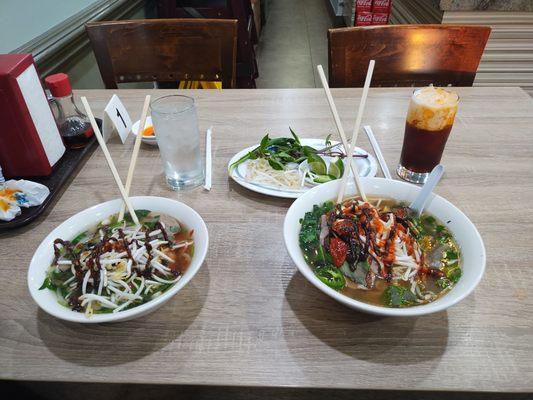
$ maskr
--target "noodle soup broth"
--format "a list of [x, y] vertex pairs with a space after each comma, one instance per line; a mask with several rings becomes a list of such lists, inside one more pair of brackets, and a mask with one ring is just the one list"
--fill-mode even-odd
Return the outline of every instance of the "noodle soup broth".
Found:
[[371, 198], [366, 203], [359, 198], [350, 198], [339, 205], [329, 202], [314, 206], [313, 211], [306, 213], [301, 222], [299, 241], [305, 259], [322, 282], [345, 295], [370, 304], [388, 307], [409, 307], [429, 303], [448, 293], [461, 277], [461, 258], [458, 245], [444, 223], [426, 213], [419, 217], [413, 216], [404, 204], [391, 199]]

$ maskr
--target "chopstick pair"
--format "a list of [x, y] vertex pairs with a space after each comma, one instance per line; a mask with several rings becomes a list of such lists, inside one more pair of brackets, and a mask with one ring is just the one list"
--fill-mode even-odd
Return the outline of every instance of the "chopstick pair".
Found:
[[107, 163], [111, 171], [120, 193], [124, 203], [119, 214], [119, 221], [123, 219], [126, 206], [135, 225], [139, 225], [139, 221], [134, 209], [129, 198], [129, 193], [139, 150], [142, 136], [142, 130], [145, 124], [148, 108], [150, 101], [150, 95], [147, 94], [143, 107], [139, 129], [135, 142], [125, 188], [124, 186], [101, 133], [86, 97], [82, 96], [81, 100], [89, 119], [95, 135], [104, 154]]
[[[331, 94], [328, 83], [321, 65], [317, 66], [318, 71], [337, 129], [343, 143], [348, 159], [345, 165], [351, 168], [353, 173], [356, 186], [363, 200], [368, 201], [360, 179], [357, 166], [353, 159], [353, 153], [361, 123], [365, 105], [375, 64], [375, 60], [370, 60], [356, 120], [351, 139], [351, 143], [349, 145], [345, 135], [339, 115]], [[341, 185], [337, 197], [337, 203], [341, 203], [343, 199], [346, 188], [349, 172], [348, 168], [345, 168], [345, 172], [342, 177]]]

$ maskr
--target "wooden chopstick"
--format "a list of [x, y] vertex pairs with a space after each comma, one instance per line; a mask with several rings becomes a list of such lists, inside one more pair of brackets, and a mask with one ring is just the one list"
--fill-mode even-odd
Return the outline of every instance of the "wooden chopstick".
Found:
[[87, 100], [86, 97], [82, 96], [81, 99], [95, 135], [103, 152], [109, 167], [117, 185], [120, 193], [129, 211], [133, 221], [137, 225], [139, 225], [139, 221], [134, 209], [133, 208], [123, 185], [115, 165], [112, 159], [106, 144], [99, 129], [94, 116]]
[[[346, 157], [353, 158], [353, 153], [358, 135], [366, 102], [371, 81], [375, 64], [375, 60], [370, 60], [361, 99], [355, 124], [352, 136], [350, 147]], [[342, 178], [341, 184], [337, 198], [337, 203], [341, 203], [344, 197], [345, 189], [346, 189], [347, 177], [348, 174], [344, 174]], [[356, 183], [359, 193], [364, 201], [367, 201], [367, 199], [358, 175], [355, 175]]]
[[[137, 134], [134, 144], [133, 152], [131, 158], [127, 177], [126, 181], [125, 190], [128, 197], [130, 192], [130, 191], [134, 173], [139, 152], [145, 125], [149, 106], [151, 97], [150, 95], [147, 95], [144, 102], [141, 115], [140, 123]], [[119, 212], [118, 221], [122, 221], [124, 217], [125, 209], [125, 204], [123, 203]]]
[[[347, 155], [348, 155], [349, 144], [346, 137], [339, 115], [330, 90], [328, 82], [323, 69], [322, 65], [317, 65], [317, 68], [322, 85], [324, 89], [330, 110], [334, 119], [335, 124], [345, 150]], [[353, 173], [354, 177], [355, 183], [359, 191], [361, 192], [360, 184], [357, 178], [359, 175], [358, 169], [355, 161], [352, 157], [348, 157], [349, 162], [345, 162], [351, 169]], [[348, 168], [345, 168], [346, 174], [349, 174]]]

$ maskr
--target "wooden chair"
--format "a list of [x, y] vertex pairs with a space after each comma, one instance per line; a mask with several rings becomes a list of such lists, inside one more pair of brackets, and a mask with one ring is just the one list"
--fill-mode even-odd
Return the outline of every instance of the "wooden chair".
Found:
[[329, 79], [331, 87], [363, 87], [369, 60], [374, 59], [376, 63], [371, 86], [425, 86], [431, 83], [440, 86], [472, 86], [482, 54], [491, 31], [491, 27], [477, 26], [437, 25], [391, 25], [332, 29], [328, 30]]
[[255, 25], [254, 14], [249, 0], [156, 0], [158, 17], [163, 18], [205, 18], [228, 19], [238, 19], [238, 25], [237, 56], [236, 75], [237, 87], [242, 88], [256, 88], [255, 80], [258, 76], [258, 71], [254, 46], [258, 41], [257, 29]]
[[221, 81], [224, 88], [235, 88], [236, 62], [237, 20], [201, 19], [151, 19], [86, 23], [86, 27], [105, 86], [109, 89], [117, 88], [117, 83], [134, 82], [175, 82], [183, 80]]

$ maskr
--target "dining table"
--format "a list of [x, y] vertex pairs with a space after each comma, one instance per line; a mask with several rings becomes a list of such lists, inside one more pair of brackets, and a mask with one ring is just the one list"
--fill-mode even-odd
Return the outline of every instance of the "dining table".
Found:
[[[125, 322], [86, 325], [59, 320], [39, 308], [28, 293], [27, 268], [37, 247], [50, 231], [77, 212], [120, 196], [101, 149], [97, 148], [76, 170], [50, 207], [30, 225], [0, 234], [0, 379], [20, 382], [51, 383], [91, 383], [101, 385], [160, 385], [242, 391], [254, 394], [289, 390], [293, 393], [320, 390], [321, 399], [336, 391], [350, 394], [371, 392], [425, 394], [464, 393], [481, 398], [525, 398], [533, 392], [533, 294], [528, 276], [533, 273], [533, 248], [528, 226], [533, 226], [533, 99], [519, 87], [457, 87], [459, 110], [442, 159], [446, 171], [435, 192], [462, 210], [474, 223], [482, 237], [487, 253], [486, 271], [479, 285], [467, 298], [445, 311], [417, 317], [384, 317], [362, 313], [346, 307], [319, 291], [300, 274], [287, 252], [283, 237], [284, 216], [294, 200], [266, 196], [243, 188], [228, 176], [228, 160], [240, 150], [258, 143], [264, 135], [290, 136], [289, 126], [302, 138], [338, 137], [323, 89], [191, 90], [150, 89], [74, 90], [75, 99], [85, 95], [98, 118], [113, 94], [118, 95], [134, 121], [139, 118], [144, 98], [149, 93], [153, 98], [176, 93], [194, 97], [202, 141], [207, 128], [212, 126], [212, 187], [173, 191], [166, 185], [158, 147], [142, 144], [130, 194], [167, 197], [188, 204], [204, 218], [209, 232], [208, 256], [196, 276], [165, 305], [149, 315]], [[407, 109], [414, 88], [370, 88], [362, 123], [371, 126], [394, 179], [403, 139]], [[346, 133], [352, 132], [362, 91], [358, 88], [331, 89]], [[131, 134], [123, 145], [117, 136], [110, 138], [107, 146], [124, 181], [135, 141]], [[372, 154], [372, 147], [362, 132], [356, 144]]]

